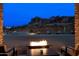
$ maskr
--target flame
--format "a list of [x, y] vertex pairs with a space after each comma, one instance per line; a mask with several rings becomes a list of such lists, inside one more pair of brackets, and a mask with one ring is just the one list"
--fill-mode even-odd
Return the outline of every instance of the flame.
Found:
[[30, 46], [46, 46], [47, 45], [47, 41], [45, 40], [41, 40], [43, 41], [32, 42], [31, 41]]

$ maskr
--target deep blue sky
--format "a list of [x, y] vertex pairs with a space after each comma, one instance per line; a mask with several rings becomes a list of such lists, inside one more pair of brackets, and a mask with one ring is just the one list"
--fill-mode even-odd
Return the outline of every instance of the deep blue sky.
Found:
[[40, 3], [39, 4], [37, 3], [38, 4], [32, 3], [28, 3], [30, 4], [24, 3], [26, 4], [22, 3], [18, 3], [20, 4], [16, 3], [16, 5], [14, 2], [13, 4], [11, 3], [7, 4], [4, 4], [3, 7], [4, 8], [3, 11], [3, 17], [4, 23], [3, 21], [4, 26], [18, 26], [26, 24], [29, 24], [27, 23], [31, 21], [31, 17], [32, 18], [36, 16], [38, 16], [44, 18], [48, 18], [52, 16], [74, 16], [74, 4], [64, 3], [63, 4], [61, 3], [57, 4], [59, 3], [50, 3], [52, 4], [42, 3], [44, 4]]

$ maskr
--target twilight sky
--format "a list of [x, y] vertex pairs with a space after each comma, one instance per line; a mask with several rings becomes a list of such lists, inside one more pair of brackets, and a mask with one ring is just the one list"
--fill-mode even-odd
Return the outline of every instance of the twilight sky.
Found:
[[31, 21], [32, 20], [30, 19], [36, 16], [38, 16], [44, 18], [48, 18], [52, 16], [74, 16], [74, 4], [70, 3], [4, 3], [3, 6], [4, 10], [3, 8], [3, 21], [4, 19], [3, 25], [6, 26], [18, 26], [26, 24], [29, 24], [27, 23]]

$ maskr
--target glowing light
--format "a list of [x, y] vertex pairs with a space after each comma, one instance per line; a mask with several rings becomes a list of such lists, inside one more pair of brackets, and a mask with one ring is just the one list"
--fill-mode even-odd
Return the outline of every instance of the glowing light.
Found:
[[41, 40], [43, 41], [32, 42], [31, 41], [30, 46], [46, 46], [47, 45], [47, 41], [45, 40]]
[[37, 33], [27, 33], [30, 35], [35, 35]]

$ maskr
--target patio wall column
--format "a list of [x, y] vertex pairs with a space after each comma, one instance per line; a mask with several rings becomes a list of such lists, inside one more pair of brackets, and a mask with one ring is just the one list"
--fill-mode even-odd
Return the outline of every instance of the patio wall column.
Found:
[[0, 45], [4, 44], [3, 43], [3, 30], [2, 19], [2, 4], [0, 4]]

